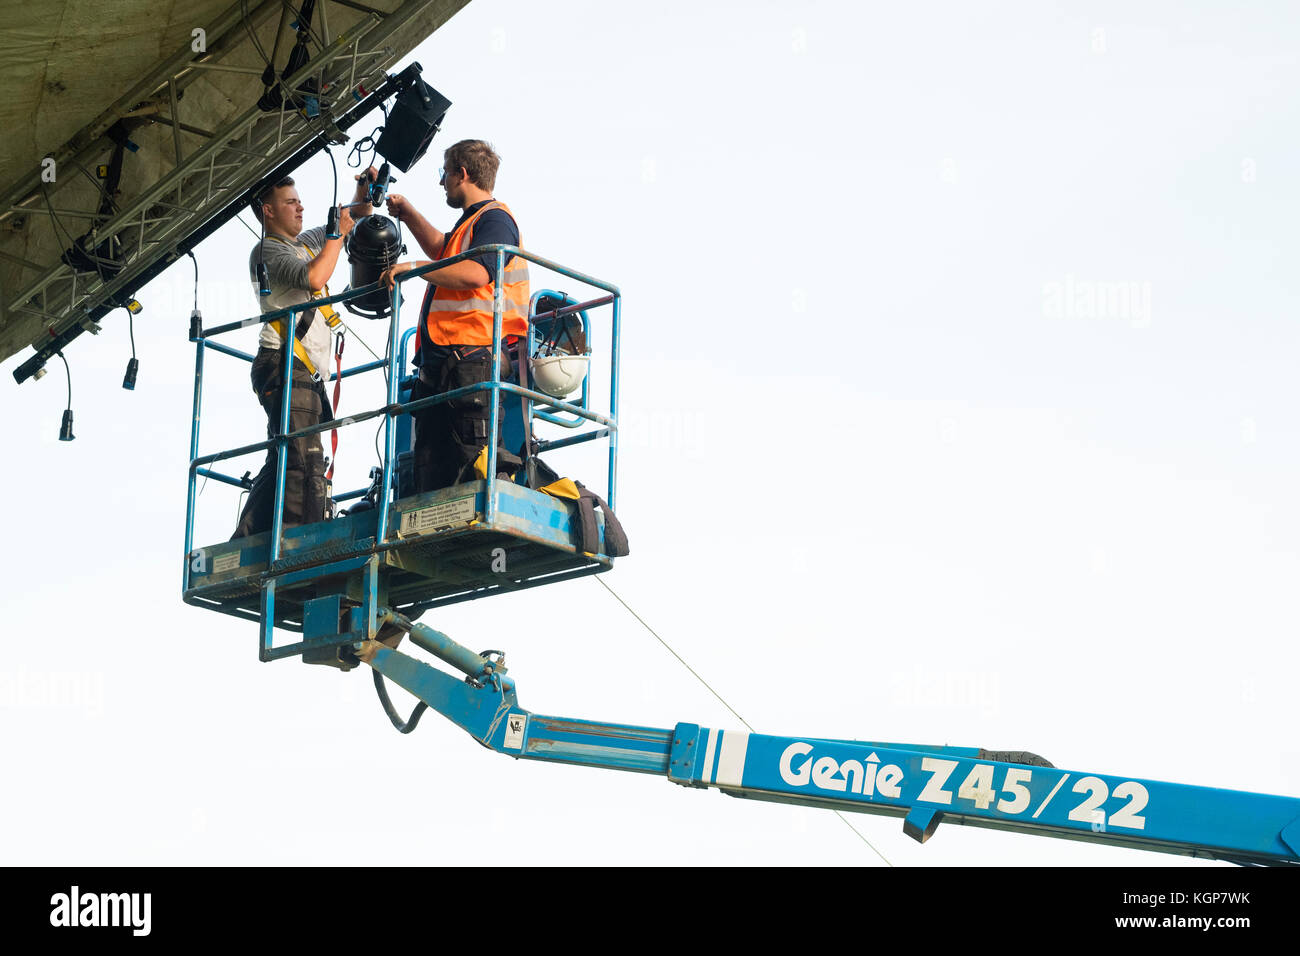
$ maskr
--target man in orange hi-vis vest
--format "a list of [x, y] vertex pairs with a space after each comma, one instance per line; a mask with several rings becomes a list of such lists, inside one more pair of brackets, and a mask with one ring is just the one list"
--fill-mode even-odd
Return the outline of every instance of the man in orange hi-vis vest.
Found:
[[[488, 252], [423, 275], [429, 284], [419, 313], [418, 378], [412, 398], [416, 400], [491, 379], [496, 253]], [[492, 196], [500, 160], [489, 144], [479, 140], [462, 140], [446, 150], [440, 180], [449, 206], [464, 212], [448, 234], [435, 229], [403, 195], [389, 194], [388, 211], [402, 222], [430, 259], [396, 264], [380, 279], [391, 287], [396, 275], [480, 246], [500, 243], [521, 247], [519, 227], [509, 209]], [[480, 455], [487, 446], [490, 417], [490, 392], [484, 390], [414, 413], [416, 490], [423, 492], [482, 477]], [[529, 298], [527, 261], [507, 255], [502, 278], [504, 304], [501, 348], [527, 336]], [[512, 473], [521, 461], [504, 448], [498, 448], [498, 473]], [[502, 379], [510, 372], [508, 353], [502, 348]]]

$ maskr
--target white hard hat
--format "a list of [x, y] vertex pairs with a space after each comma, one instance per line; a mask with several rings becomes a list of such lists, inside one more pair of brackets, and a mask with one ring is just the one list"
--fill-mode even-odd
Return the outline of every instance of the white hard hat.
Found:
[[589, 355], [572, 355], [560, 352], [548, 355], [536, 355], [531, 361], [531, 365], [534, 383], [539, 390], [556, 398], [563, 399], [579, 389], [587, 375], [590, 359]]

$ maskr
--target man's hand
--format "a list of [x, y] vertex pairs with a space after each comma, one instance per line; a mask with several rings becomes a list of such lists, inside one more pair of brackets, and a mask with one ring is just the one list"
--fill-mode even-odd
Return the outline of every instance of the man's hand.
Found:
[[389, 193], [387, 199], [387, 209], [390, 214], [402, 222], [407, 222], [408, 218], [415, 209], [404, 196], [394, 193]]
[[378, 170], [373, 166], [371, 166], [362, 173], [357, 174], [354, 178], [357, 182], [357, 186], [354, 198], [356, 202], [362, 202], [369, 196], [369, 185], [377, 179], [378, 175]]
[[[396, 283], [396, 277], [409, 271], [417, 266], [417, 263], [411, 262], [401, 262], [394, 265], [382, 273], [378, 281], [386, 288], [391, 290]], [[419, 265], [426, 265], [429, 263], [419, 263]]]
[[340, 237], [347, 236], [352, 230], [355, 225], [355, 221], [352, 216], [350, 208], [345, 206], [340, 209], [339, 231]]
[[404, 224], [425, 254], [435, 260], [441, 256], [446, 236], [430, 224], [413, 204], [403, 195], [389, 192], [387, 199], [388, 212]]

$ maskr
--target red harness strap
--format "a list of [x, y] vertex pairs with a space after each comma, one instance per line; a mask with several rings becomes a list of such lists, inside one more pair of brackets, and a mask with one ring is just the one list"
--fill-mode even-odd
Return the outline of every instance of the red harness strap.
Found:
[[[341, 364], [345, 343], [345, 335], [341, 332], [336, 335], [336, 345], [334, 355], [336, 362], [336, 371], [332, 405], [332, 414], [337, 416], [341, 390]], [[338, 436], [337, 429], [331, 429], [331, 453], [330, 464], [325, 475], [326, 480], [332, 480], [338, 444]]]

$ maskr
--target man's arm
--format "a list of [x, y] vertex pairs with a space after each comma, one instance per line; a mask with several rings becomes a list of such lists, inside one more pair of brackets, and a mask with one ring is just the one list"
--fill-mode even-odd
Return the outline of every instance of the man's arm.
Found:
[[[480, 263], [472, 260], [463, 260], [448, 266], [423, 274], [421, 278], [442, 288], [461, 290], [475, 289], [487, 284], [490, 280], [489, 274]], [[379, 281], [391, 289], [396, 275], [431, 264], [431, 260], [418, 260], [399, 263], [384, 272]]]
[[369, 192], [368, 184], [378, 175], [373, 166], [366, 171], [354, 177], [357, 183], [351, 208], [345, 206], [340, 209], [339, 239], [324, 239], [320, 253], [308, 264], [306, 276], [307, 291], [314, 292], [323, 288], [333, 274], [343, 247], [343, 240], [350, 232], [358, 219], [371, 214], [373, 207], [369, 202], [364, 202]]
[[334, 273], [343, 244], [343, 239], [350, 233], [355, 223], [347, 207], [341, 209], [339, 227], [340, 237], [336, 239], [328, 239], [323, 243], [321, 252], [306, 265], [307, 291], [314, 292], [324, 287]]
[[388, 211], [402, 223], [416, 240], [425, 254], [435, 260], [440, 257], [445, 243], [446, 236], [429, 222], [405, 197], [399, 194], [389, 194], [387, 204]]
[[[488, 285], [495, 270], [496, 253], [485, 253], [480, 255], [425, 274], [421, 278], [440, 287], [459, 290], [469, 290]], [[509, 214], [499, 209], [492, 209], [485, 212], [478, 220], [469, 239], [470, 248], [491, 244], [520, 245], [518, 228]], [[391, 289], [392, 276], [429, 264], [428, 259], [411, 263], [400, 263], [380, 278]]]

